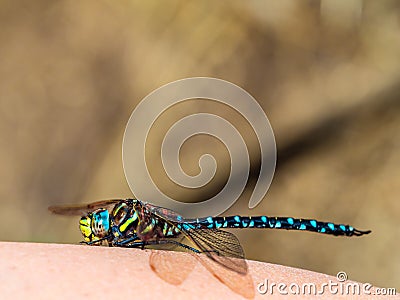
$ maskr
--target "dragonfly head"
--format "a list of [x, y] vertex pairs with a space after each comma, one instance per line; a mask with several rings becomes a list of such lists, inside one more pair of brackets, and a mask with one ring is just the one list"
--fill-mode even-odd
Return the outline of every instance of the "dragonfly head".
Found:
[[109, 214], [108, 210], [104, 209], [98, 209], [94, 211], [81, 218], [80, 223], [80, 230], [83, 235], [86, 242], [90, 242], [102, 239], [109, 234], [110, 228], [110, 221]]

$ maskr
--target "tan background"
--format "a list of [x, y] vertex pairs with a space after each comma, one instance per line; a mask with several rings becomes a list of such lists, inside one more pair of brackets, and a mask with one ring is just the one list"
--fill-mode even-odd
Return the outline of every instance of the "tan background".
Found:
[[[211, 76], [228, 80], [244, 88], [256, 98], [267, 113], [275, 132], [278, 150], [278, 163], [275, 178], [265, 200], [254, 210], [247, 210], [246, 205], [257, 175], [257, 147], [251, 132], [246, 138], [252, 157], [252, 177], [241, 200], [225, 214], [281, 215], [326, 220], [351, 224], [360, 229], [373, 229], [372, 236], [347, 239], [300, 232], [250, 230], [236, 231], [249, 258], [333, 274], [345, 270], [351, 279], [386, 287], [400, 287], [399, 221], [400, 109], [400, 3], [396, 1], [288, 1], [170, 1], [166, 3], [151, 1], [40, 1], [1, 1], [0, 6], [0, 133], [1, 181], [0, 240], [13, 241], [62, 242], [77, 243], [80, 239], [76, 219], [51, 216], [46, 209], [48, 205], [86, 202], [115, 197], [133, 197], [124, 178], [121, 159], [121, 145], [124, 128], [132, 110], [145, 95], [165, 83], [190, 76]], [[226, 152], [219, 142], [207, 137], [197, 137], [182, 150], [183, 167], [189, 174], [196, 174], [198, 153], [214, 152], [222, 157], [221, 170], [214, 186], [194, 194], [171, 186], [155, 163], [154, 176], [166, 191], [180, 199], [201, 199], [216, 192], [224, 181]], [[249, 132], [241, 119], [226, 108], [216, 110], [213, 104], [192, 102], [168, 112], [163, 128], [187, 112], [209, 111], [234, 120], [243, 133]], [[156, 149], [162, 137], [162, 130], [155, 130], [149, 149]]]

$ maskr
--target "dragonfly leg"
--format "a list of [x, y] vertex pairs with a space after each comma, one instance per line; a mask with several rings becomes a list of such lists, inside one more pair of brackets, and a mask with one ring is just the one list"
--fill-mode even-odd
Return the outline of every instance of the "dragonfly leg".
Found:
[[96, 240], [94, 240], [89, 242], [83, 241], [80, 242], [80, 244], [92, 245], [102, 241], [104, 240], [108, 240], [110, 237], [111, 236], [106, 236], [100, 239]]
[[139, 248], [143, 247], [148, 244], [147, 243], [143, 241], [136, 242], [132, 242], [135, 240], [131, 239], [128, 239], [121, 242], [116, 242], [115, 241], [114, 246], [120, 247], [131, 248]]
[[136, 233], [135, 235], [129, 238], [127, 238], [121, 241], [117, 241], [117, 237], [113, 242], [112, 245], [115, 246], [123, 247], [123, 246], [132, 242], [136, 240], [139, 240], [137, 236], [136, 237]]
[[176, 245], [183, 248], [191, 251], [197, 253], [202, 253], [199, 250], [182, 243], [172, 240], [166, 240], [142, 241], [130, 243], [131, 242], [130, 238], [129, 241], [127, 240], [117, 244], [114, 244], [117, 246], [129, 248], [140, 248], [144, 249], [145, 246], [152, 245], [171, 244]]
[[157, 244], [174, 244], [178, 246], [191, 251], [197, 253], [202, 253], [199, 250], [185, 244], [172, 240], [162, 240], [157, 242], [159, 243]]

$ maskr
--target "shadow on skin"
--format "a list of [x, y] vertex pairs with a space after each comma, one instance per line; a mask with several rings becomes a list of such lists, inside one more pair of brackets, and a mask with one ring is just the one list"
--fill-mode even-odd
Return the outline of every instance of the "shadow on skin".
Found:
[[[243, 284], [238, 282], [235, 292], [220, 281], [207, 269], [186, 253], [176, 252], [168, 252], [166, 258], [170, 258], [165, 264], [167, 270], [169, 264], [177, 272], [181, 271], [183, 281], [178, 274], [171, 274], [169, 283], [168, 278], [160, 279], [153, 267], [149, 265], [149, 260], [152, 250], [127, 249], [103, 247], [92, 247], [76, 245], [22, 243], [1, 242], [0, 246], [1, 294], [3, 299], [51, 299], [55, 297], [63, 299], [75, 299], [79, 298], [92, 299], [134, 298], [147, 299], [191, 299], [243, 299], [243, 295], [248, 298], [263, 299], [271, 296], [271, 283], [284, 283], [288, 286], [292, 283], [299, 285], [306, 283], [314, 283], [318, 287], [330, 281], [337, 282], [337, 278], [323, 274], [282, 266], [248, 260], [249, 274], [245, 276], [252, 279], [253, 289], [249, 291]], [[287, 299], [287, 295], [281, 294], [275, 285], [273, 295]], [[269, 287], [265, 295], [258, 293], [258, 288], [262, 291], [266, 289], [265, 282], [267, 278]], [[337, 296], [325, 291], [324, 298], [337, 298]], [[373, 299], [361, 294], [357, 299]], [[310, 294], [304, 294], [303, 298], [308, 298]], [[290, 290], [286, 287], [286, 291], [290, 295]]]

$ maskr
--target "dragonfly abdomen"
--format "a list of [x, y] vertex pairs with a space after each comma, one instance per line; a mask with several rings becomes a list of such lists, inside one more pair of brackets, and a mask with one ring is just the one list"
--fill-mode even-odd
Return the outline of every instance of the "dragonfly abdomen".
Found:
[[207, 228], [211, 229], [216, 228], [216, 229], [225, 228], [268, 228], [275, 229], [298, 230], [302, 230], [322, 233], [340, 236], [344, 236], [361, 235], [369, 233], [371, 231], [360, 231], [348, 225], [336, 224], [329, 222], [325, 222], [309, 219], [298, 219], [290, 217], [278, 217], [256, 216], [251, 217], [235, 216], [231, 216], [227, 217], [210, 217], [198, 219], [196, 223], [196, 228]]

